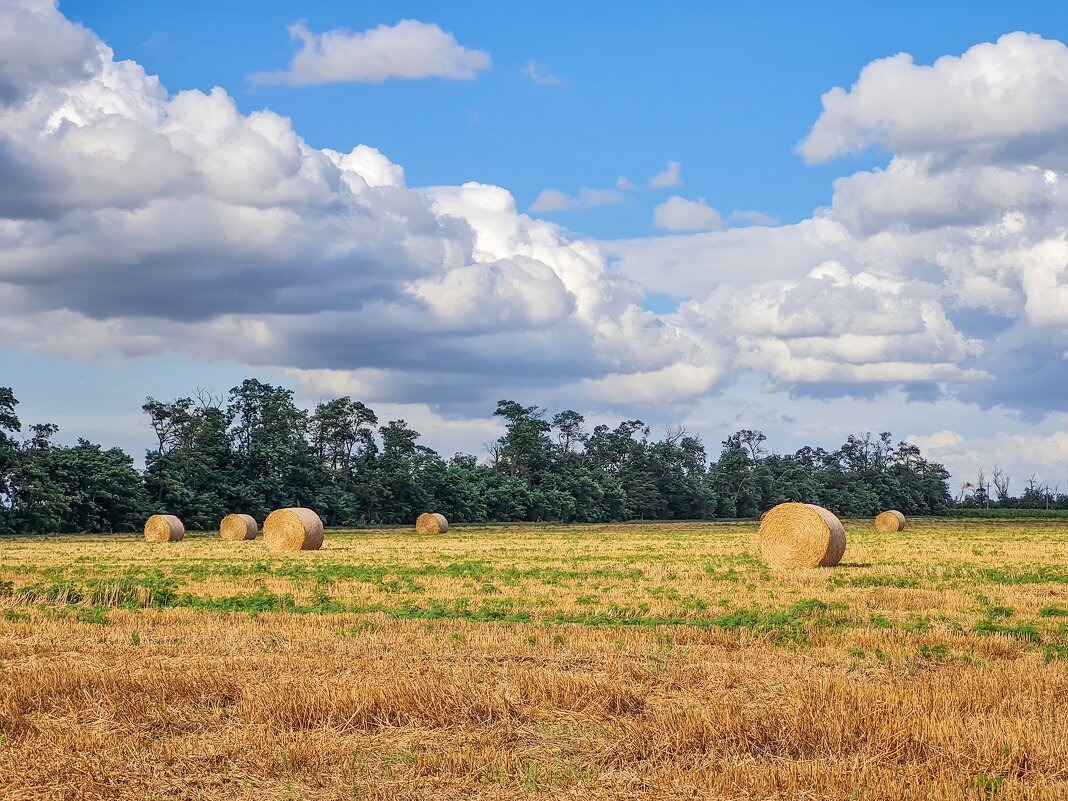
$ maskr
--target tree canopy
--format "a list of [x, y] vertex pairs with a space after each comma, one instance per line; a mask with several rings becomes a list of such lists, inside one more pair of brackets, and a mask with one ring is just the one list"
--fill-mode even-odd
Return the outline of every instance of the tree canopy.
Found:
[[[522, 521], [594, 522], [639, 519], [689, 519], [753, 517], [781, 501], [817, 502], [843, 516], [869, 516], [890, 507], [912, 515], [937, 513], [954, 504], [943, 465], [926, 460], [914, 444], [894, 441], [889, 433], [852, 435], [835, 451], [809, 446], [789, 454], [774, 453], [762, 431], [746, 429], [727, 435], [714, 459], [700, 439], [677, 425], [654, 437], [649, 426], [637, 419], [589, 428], [582, 413], [569, 409], [550, 414], [546, 408], [500, 399], [494, 413], [504, 424], [504, 434], [486, 446], [485, 458], [459, 453], [447, 459], [419, 443], [420, 435], [403, 420], [381, 421], [369, 406], [348, 396], [328, 400], [309, 410], [298, 407], [290, 390], [248, 378], [222, 398], [204, 392], [168, 401], [147, 398], [141, 408], [157, 438], [139, 471], [129, 454], [81, 440], [73, 447], [54, 444], [57, 426], [45, 422], [22, 427], [13, 390], [0, 387], [0, 532], [99, 532], [139, 530], [146, 516], [161, 511], [176, 514], [191, 528], [212, 529], [229, 512], [246, 512], [262, 520], [272, 508], [306, 505], [317, 510], [327, 525], [410, 523], [421, 511], [438, 510], [455, 522]], [[1033, 486], [1024, 500], [1040, 496]], [[1068, 508], [1068, 497], [1053, 498]]]

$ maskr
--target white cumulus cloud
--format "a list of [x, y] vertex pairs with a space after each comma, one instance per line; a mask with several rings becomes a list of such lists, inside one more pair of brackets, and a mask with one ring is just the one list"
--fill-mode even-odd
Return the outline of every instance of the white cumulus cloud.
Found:
[[1039, 161], [1050, 148], [1064, 156], [1068, 127], [1068, 48], [1063, 43], [1020, 32], [1003, 35], [996, 43], [977, 44], [960, 56], [944, 56], [930, 66], [918, 65], [905, 53], [872, 62], [863, 69], [852, 89], [835, 88], [823, 95], [823, 113], [797, 149], [808, 162], [819, 162], [879, 145], [897, 153], [937, 152], [949, 160], [965, 155], [996, 161], [1002, 155], [1015, 160], [1026, 153]]
[[662, 203], [657, 205], [654, 210], [654, 223], [656, 227], [672, 231], [690, 231], [713, 230], [723, 228], [723, 218], [717, 210], [708, 206], [705, 197], [695, 201], [688, 200], [678, 196], [672, 196]]
[[363, 82], [378, 83], [390, 79], [420, 79], [433, 77], [454, 80], [470, 80], [491, 66], [491, 58], [488, 52], [461, 46], [453, 35], [435, 24], [412, 20], [403, 20], [393, 26], [383, 25], [361, 32], [336, 29], [319, 34], [312, 32], [302, 21], [289, 26], [290, 36], [301, 43], [287, 70], [252, 74], [249, 78], [256, 83], [301, 86], [342, 82]]

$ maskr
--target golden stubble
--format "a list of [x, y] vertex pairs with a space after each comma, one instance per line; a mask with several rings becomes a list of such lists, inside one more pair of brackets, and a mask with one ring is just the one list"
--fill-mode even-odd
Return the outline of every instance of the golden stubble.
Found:
[[[0, 580], [12, 585], [0, 606], [0, 797], [6, 799], [255, 799], [428, 798], [1051, 799], [1068, 796], [1068, 661], [1047, 658], [1047, 647], [1068, 647], [1063, 619], [1040, 611], [1067, 606], [1068, 524], [912, 520], [905, 533], [875, 534], [869, 521], [846, 521], [849, 546], [839, 568], [776, 573], [760, 566], [748, 549], [755, 524], [661, 524], [573, 527], [460, 527], [433, 539], [398, 530], [327, 534], [322, 551], [270, 557], [260, 541], [232, 542], [192, 535], [182, 542], [156, 545], [129, 537], [0, 540]], [[194, 608], [111, 608], [20, 596], [23, 587], [150, 576], [157, 571], [190, 597], [208, 600], [274, 594], [306, 607], [327, 596], [349, 612], [223, 612]], [[1005, 626], [1033, 626], [1041, 640], [974, 630], [987, 619]], [[478, 619], [485, 609], [528, 615], [528, 624]], [[755, 626], [725, 627], [731, 614], [756, 616]], [[801, 607], [816, 610], [785, 625], [776, 616]], [[437, 609], [441, 616], [404, 617]]]

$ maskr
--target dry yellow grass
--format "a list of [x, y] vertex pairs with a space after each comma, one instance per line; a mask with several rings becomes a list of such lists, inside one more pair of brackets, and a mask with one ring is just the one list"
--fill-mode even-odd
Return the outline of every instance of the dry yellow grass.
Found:
[[1058, 799], [1068, 796], [1068, 661], [1068, 523], [910, 521], [910, 530], [887, 542], [867, 520], [847, 523], [850, 551], [840, 567], [778, 574], [762, 566], [748, 550], [754, 525], [726, 524], [462, 528], [462, 535], [422, 538], [407, 530], [327, 534], [322, 551], [252, 555], [214, 537], [191, 535], [178, 547], [147, 548], [133, 537], [0, 539], [0, 799], [324, 799], [351, 798], [961, 799]]

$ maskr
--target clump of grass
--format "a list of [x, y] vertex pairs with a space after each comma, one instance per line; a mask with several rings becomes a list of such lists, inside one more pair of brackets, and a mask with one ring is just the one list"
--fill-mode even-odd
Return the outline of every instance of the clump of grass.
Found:
[[1002, 606], [991, 606], [986, 609], [986, 616], [991, 619], [1005, 618], [1012, 617], [1015, 612], [1014, 608]]
[[1063, 646], [1051, 643], [1047, 643], [1044, 647], [1044, 659], [1047, 663], [1061, 660], [1068, 661], [1068, 646]]
[[1068, 617], [1068, 608], [1052, 605], [1048, 605], [1041, 608], [1038, 613], [1040, 617]]
[[886, 587], [902, 589], [919, 588], [919, 578], [910, 576], [878, 575], [862, 575], [842, 578], [843, 574], [837, 574], [831, 582], [837, 586], [843, 586], [863, 588], [869, 588]]
[[86, 608], [79, 608], [76, 612], [76, 619], [84, 623], [99, 625], [107, 625], [109, 621], [109, 608], [104, 606], [94, 606]]
[[971, 631], [981, 635], [995, 635], [1000, 634], [1027, 641], [1038, 643], [1041, 639], [1039, 632], [1033, 625], [1025, 623], [1014, 625], [1008, 625], [1000, 624], [989, 618], [976, 623]]

